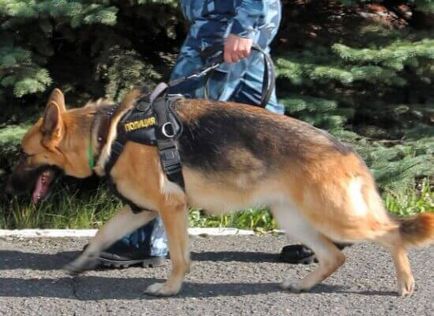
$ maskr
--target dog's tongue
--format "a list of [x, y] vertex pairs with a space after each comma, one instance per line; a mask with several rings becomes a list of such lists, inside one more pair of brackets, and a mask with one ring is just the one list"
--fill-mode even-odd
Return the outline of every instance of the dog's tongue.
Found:
[[50, 170], [46, 170], [40, 174], [36, 182], [35, 188], [33, 193], [32, 196], [32, 202], [36, 204], [37, 203], [47, 195], [50, 183], [52, 182], [54, 176], [54, 172]]

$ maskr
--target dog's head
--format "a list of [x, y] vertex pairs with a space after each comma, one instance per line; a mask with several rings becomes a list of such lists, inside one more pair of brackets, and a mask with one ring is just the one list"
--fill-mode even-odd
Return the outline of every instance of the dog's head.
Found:
[[91, 175], [92, 171], [88, 164], [87, 149], [90, 143], [90, 132], [93, 112], [84, 108], [68, 111], [66, 109], [64, 95], [59, 89], [55, 89], [49, 98], [43, 116], [27, 132], [24, 136], [21, 143], [21, 157], [8, 181], [7, 192], [13, 194], [33, 190], [32, 201], [36, 203], [47, 197], [54, 179], [62, 173], [79, 178], [83, 178]]

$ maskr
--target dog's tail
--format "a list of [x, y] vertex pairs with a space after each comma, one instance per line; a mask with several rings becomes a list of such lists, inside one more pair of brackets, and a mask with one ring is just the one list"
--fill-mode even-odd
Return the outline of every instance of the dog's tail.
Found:
[[422, 246], [434, 243], [434, 213], [425, 212], [427, 213], [421, 213], [413, 217], [401, 219], [398, 220], [399, 224], [399, 232], [403, 242], [405, 246]]

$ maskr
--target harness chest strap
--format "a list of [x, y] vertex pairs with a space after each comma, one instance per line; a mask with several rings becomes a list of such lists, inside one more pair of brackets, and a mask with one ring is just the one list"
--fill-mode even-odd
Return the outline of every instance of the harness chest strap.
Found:
[[[110, 176], [110, 172], [120, 156], [127, 141], [132, 141], [148, 145], [153, 145], [158, 147], [160, 154], [160, 160], [162, 168], [169, 180], [178, 184], [184, 189], [184, 182], [180, 157], [175, 140], [182, 133], [182, 125], [171, 108], [172, 104], [180, 97], [168, 97], [162, 96], [147, 106], [142, 103], [136, 104], [136, 107], [127, 112], [120, 120], [117, 127], [117, 138], [112, 142], [110, 156], [104, 167], [110, 185], [119, 198], [131, 206], [134, 213], [144, 210], [143, 209], [121, 195], [118, 191]], [[99, 126], [107, 125], [107, 129], [105, 132], [104, 143], [100, 144], [99, 140], [103, 138], [98, 136], [99, 150], [104, 145], [106, 140], [108, 131], [111, 121], [111, 115], [107, 123]], [[100, 135], [101, 127], [98, 132]]]
[[172, 104], [180, 97], [167, 98], [162, 97], [157, 99], [153, 103], [153, 109], [157, 119], [157, 144], [160, 154], [160, 161], [164, 172], [169, 180], [180, 185], [183, 190], [185, 189], [185, 185], [182, 173], [182, 167], [181, 160], [175, 139], [176, 139], [182, 134], [182, 125], [175, 114], [172, 109]]
[[[96, 152], [99, 156], [99, 154], [106, 143], [113, 116], [116, 112], [119, 106], [118, 104], [105, 108], [104, 108], [98, 112], [95, 116], [91, 130], [93, 131], [97, 127], [96, 135], [97, 141]], [[109, 189], [124, 203], [128, 204], [133, 212], [134, 213], [138, 213], [144, 210], [144, 208], [139, 206], [119, 193], [114, 182], [112, 180], [109, 173], [106, 172], [106, 176], [108, 183]], [[88, 155], [93, 157], [92, 158], [88, 157], [89, 161], [89, 165], [91, 165], [91, 160], [94, 160], [95, 158], [93, 154], [92, 146], [89, 146]], [[116, 145], [113, 147], [116, 148]], [[93, 166], [90, 168], [93, 169]], [[104, 169], [107, 171], [107, 168]]]

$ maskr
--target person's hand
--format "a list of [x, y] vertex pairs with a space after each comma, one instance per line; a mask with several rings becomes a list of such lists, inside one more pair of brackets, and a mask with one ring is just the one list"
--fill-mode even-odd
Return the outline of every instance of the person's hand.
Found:
[[251, 39], [240, 37], [231, 33], [226, 39], [224, 47], [224, 61], [228, 63], [234, 63], [240, 60], [249, 56], [253, 42]]

